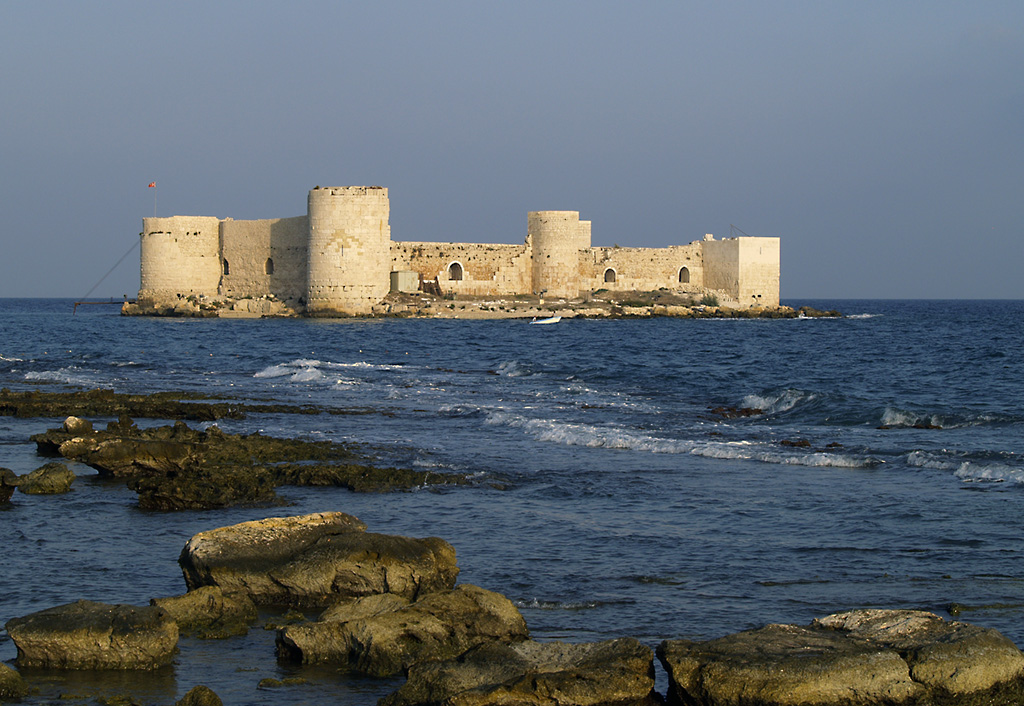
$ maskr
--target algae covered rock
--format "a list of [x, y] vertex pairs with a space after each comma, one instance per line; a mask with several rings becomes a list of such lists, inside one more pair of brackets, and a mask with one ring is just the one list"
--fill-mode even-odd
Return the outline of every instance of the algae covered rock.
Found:
[[223, 706], [223, 702], [216, 693], [204, 685], [197, 685], [187, 692], [185, 696], [176, 702], [174, 706]]
[[140, 430], [129, 417], [122, 417], [102, 431], [93, 430], [87, 421], [71, 416], [62, 427], [32, 436], [41, 454], [58, 455], [87, 464], [103, 475], [129, 479], [129, 487], [137, 492], [141, 509], [165, 511], [224, 508], [233, 506], [284, 504], [274, 489], [282, 485], [307, 485], [345, 487], [356, 492], [388, 491], [433, 485], [468, 484], [471, 480], [464, 475], [379, 467], [353, 462], [359, 458], [346, 444], [270, 437], [257, 433], [245, 435], [226, 434], [214, 425], [204, 430], [191, 429], [183, 422]]
[[0, 700], [15, 700], [20, 699], [29, 694], [29, 687], [19, 673], [14, 669], [0, 662]]
[[249, 628], [258, 618], [257, 608], [248, 594], [239, 592], [226, 594], [219, 586], [203, 586], [180, 596], [152, 599], [151, 604], [167, 611], [178, 625], [180, 632], [194, 634], [201, 638], [219, 638], [246, 634]]
[[418, 539], [365, 532], [365, 525], [355, 517], [338, 512], [327, 512], [294, 517], [264, 519], [199, 533], [190, 539], [183, 549], [179, 560], [189, 591], [205, 585], [217, 585], [227, 592], [246, 592], [257, 605], [287, 605], [297, 607], [324, 607], [339, 600], [383, 593], [392, 593], [411, 599], [425, 593], [452, 588], [458, 573], [454, 548], [439, 538]]
[[77, 602], [48, 609], [8, 621], [5, 626], [10, 637], [17, 647], [17, 664], [22, 667], [37, 667], [63, 669], [150, 669], [169, 664], [178, 643], [178, 626], [164, 609], [150, 606], [113, 605], [86, 601]]
[[18, 479], [18, 488], [20, 492], [27, 494], [59, 494], [69, 492], [75, 477], [74, 473], [63, 463], [51, 462], [23, 476]]
[[656, 705], [662, 700], [654, 691], [653, 651], [632, 638], [620, 638], [601, 642], [582, 644], [523, 642], [512, 644], [491, 642], [481, 645], [452, 660], [419, 663], [410, 667], [407, 682], [398, 690], [380, 701], [378, 706], [496, 706], [510, 704], [526, 706], [594, 706], [600, 704], [627, 706]]
[[809, 706], [813, 704], [864, 704], [901, 703], [923, 694], [923, 688], [911, 679], [908, 666], [895, 651], [880, 650], [874, 645], [822, 630], [792, 625], [770, 625], [705, 642], [666, 640], [658, 646], [658, 656], [669, 675], [669, 702], [701, 706], [738, 706], [757, 703], [766, 706]]
[[316, 622], [284, 627], [277, 633], [278, 655], [306, 663], [337, 663], [363, 674], [380, 677], [395, 674], [418, 662], [452, 658], [479, 644], [494, 641], [515, 642], [528, 638], [525, 621], [512, 603], [502, 595], [471, 585], [462, 585], [450, 591], [431, 593], [411, 603], [394, 596], [373, 596], [331, 608]]
[[751, 703], [761, 706], [847, 706], [878, 704], [1018, 704], [1024, 701], [1024, 655], [1007, 639], [996, 631], [957, 622], [948, 622], [930, 612], [903, 610], [864, 610], [831, 615], [814, 621], [810, 626], [772, 625], [705, 642], [670, 640], [662, 642], [657, 652], [670, 677], [669, 701], [694, 706], [744, 706]]

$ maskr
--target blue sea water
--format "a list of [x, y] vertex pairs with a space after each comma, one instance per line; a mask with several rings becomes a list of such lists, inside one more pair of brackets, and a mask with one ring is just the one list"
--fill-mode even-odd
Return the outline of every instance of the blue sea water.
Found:
[[[227, 430], [356, 442], [382, 464], [477, 474], [479, 486], [360, 495], [334, 488], [282, 488], [291, 506], [166, 514], [138, 511], [134, 493], [79, 464], [73, 493], [59, 496], [16, 495], [0, 512], [0, 621], [79, 599], [138, 604], [185, 591], [176, 557], [189, 537], [202, 530], [266, 516], [338, 510], [357, 515], [376, 532], [443, 537], [457, 549], [461, 581], [501, 592], [518, 604], [535, 639], [587, 641], [630, 635], [653, 646], [665, 638], [707, 639], [771, 622], [804, 623], [831, 612], [864, 607], [918, 608], [944, 615], [955, 603], [961, 619], [996, 628], [1024, 646], [1024, 301], [791, 301], [845, 312], [844, 319], [563, 321], [556, 326], [530, 327], [523, 321], [382, 320], [204, 320], [121, 318], [116, 306], [73, 309], [65, 300], [0, 300], [0, 385], [14, 389], [112, 388], [123, 393], [180, 390], [360, 411], [357, 415], [259, 415], [219, 424]], [[24, 672], [39, 690], [27, 703], [48, 703], [60, 696], [128, 692], [143, 704], [171, 704], [197, 683], [207, 684], [229, 704], [371, 704], [402, 681], [357, 679], [331, 668], [304, 668], [275, 661], [272, 632], [256, 628], [246, 637], [213, 642], [183, 639], [174, 667], [154, 674]], [[63, 420], [0, 418], [0, 465], [24, 474], [45, 463], [27, 438]], [[300, 675], [306, 683], [275, 690], [256, 688], [261, 678]], [[729, 419], [711, 411], [719, 406], [762, 409], [753, 416]], [[15, 646], [0, 632], [0, 660], [13, 661]]]

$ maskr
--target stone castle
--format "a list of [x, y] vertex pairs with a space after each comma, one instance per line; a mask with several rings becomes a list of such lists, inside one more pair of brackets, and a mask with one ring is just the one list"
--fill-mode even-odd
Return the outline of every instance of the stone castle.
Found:
[[519, 245], [391, 241], [388, 189], [379, 186], [315, 187], [309, 192], [307, 215], [254, 221], [187, 216], [145, 218], [141, 241], [140, 306], [165, 306], [189, 297], [229, 300], [268, 299], [287, 304], [287, 310], [312, 315], [358, 315], [379, 312], [382, 300], [391, 292], [413, 292], [425, 287], [448, 294], [484, 297], [538, 294], [543, 297], [573, 299], [599, 290], [646, 291], [665, 289], [698, 295], [713, 292], [735, 307], [779, 306], [780, 238], [742, 236], [716, 240], [710, 235], [689, 244], [662, 248], [592, 247], [590, 224], [573, 211], [540, 211], [528, 213], [526, 241]]

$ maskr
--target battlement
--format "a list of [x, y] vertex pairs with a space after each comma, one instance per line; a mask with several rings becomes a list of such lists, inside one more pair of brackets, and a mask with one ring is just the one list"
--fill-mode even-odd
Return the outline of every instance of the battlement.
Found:
[[312, 191], [322, 191], [331, 196], [369, 197], [388, 198], [388, 188], [379, 186], [353, 186], [331, 187], [324, 187], [316, 186]]

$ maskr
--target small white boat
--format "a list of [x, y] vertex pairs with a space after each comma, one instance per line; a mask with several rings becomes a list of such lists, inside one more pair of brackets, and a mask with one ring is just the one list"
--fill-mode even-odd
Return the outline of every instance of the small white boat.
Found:
[[554, 316], [542, 319], [538, 319], [534, 318], [529, 324], [553, 324], [557, 323], [561, 320], [561, 316]]

